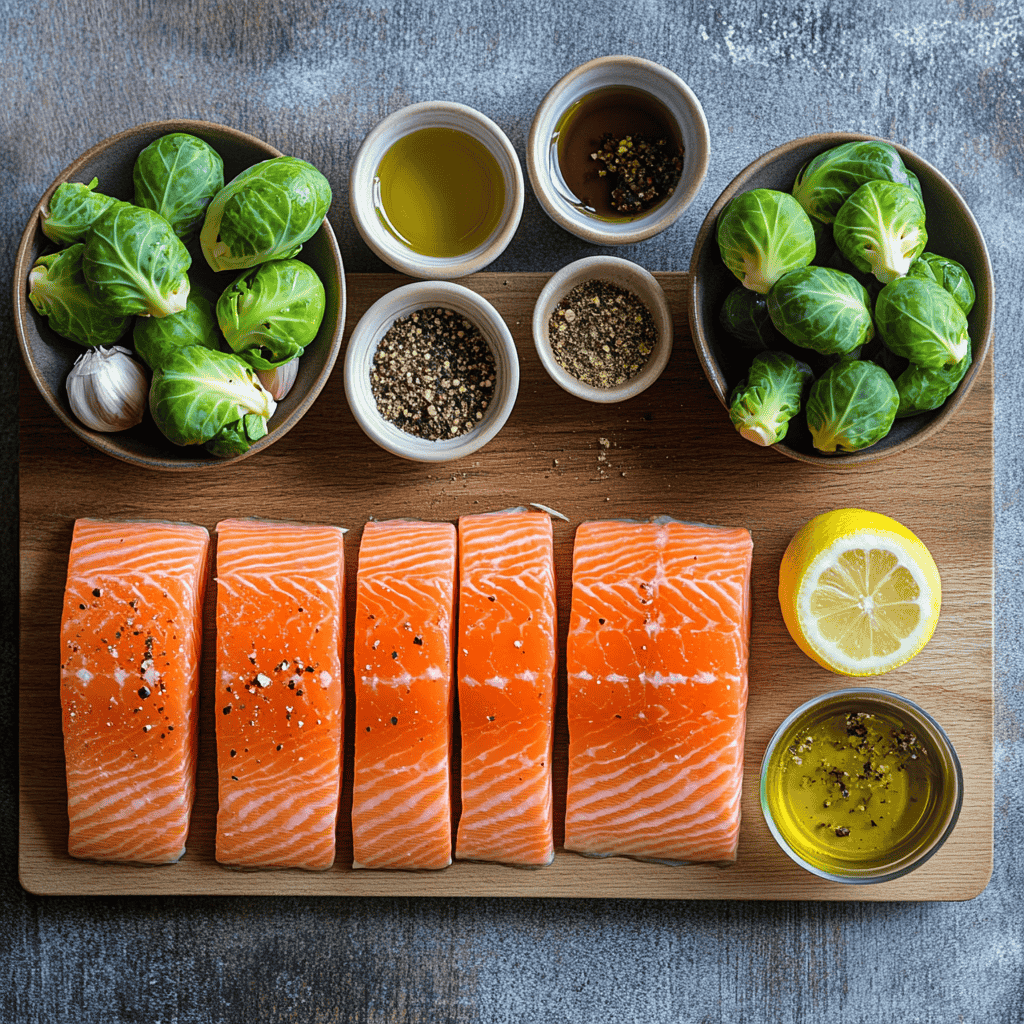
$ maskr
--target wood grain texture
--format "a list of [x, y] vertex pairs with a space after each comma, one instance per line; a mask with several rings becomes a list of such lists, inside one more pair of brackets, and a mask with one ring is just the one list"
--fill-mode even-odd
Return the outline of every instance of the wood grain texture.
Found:
[[[546, 376], [532, 348], [529, 319], [547, 275], [483, 273], [464, 282], [490, 299], [506, 319], [520, 351], [522, 378], [518, 404], [502, 434], [474, 457], [440, 467], [407, 463], [379, 451], [362, 435], [346, 406], [340, 364], [312, 410], [290, 434], [257, 458], [194, 477], [135, 469], [88, 448], [53, 417], [22, 372], [21, 417], [20, 880], [37, 893], [459, 895], [731, 899], [916, 900], [971, 898], [984, 888], [992, 868], [993, 459], [991, 362], [951, 428], [902, 457], [854, 472], [821, 470], [751, 446], [734, 432], [699, 368], [686, 328], [685, 274], [659, 274], [673, 310], [676, 345], [666, 373], [647, 393], [617, 407], [592, 406], [563, 394]], [[753, 630], [740, 854], [736, 866], [671, 868], [619, 859], [592, 861], [558, 849], [554, 864], [537, 872], [462, 862], [430, 875], [350, 870], [351, 837], [341, 825], [337, 867], [326, 873], [228, 871], [214, 864], [215, 783], [212, 703], [213, 601], [207, 600], [198, 791], [187, 855], [179, 864], [159, 869], [76, 862], [66, 854], [67, 820], [58, 687], [58, 633], [64, 575], [74, 518], [89, 516], [187, 519], [212, 529], [222, 517], [256, 515], [348, 526], [348, 607], [354, 602], [354, 558], [362, 526], [369, 518], [409, 517], [453, 521], [461, 514], [532, 502], [547, 504], [570, 518], [554, 524], [562, 650], [568, 616], [572, 537], [575, 526], [587, 519], [671, 514], [684, 519], [748, 527], [754, 536]], [[800, 654], [784, 629], [775, 595], [778, 562], [791, 535], [811, 515], [840, 506], [860, 506], [889, 514], [913, 529], [934, 553], [943, 579], [943, 613], [935, 637], [914, 661], [876, 682], [914, 699], [941, 722], [958, 750], [965, 774], [965, 801], [959, 824], [944, 848], [919, 871], [888, 884], [851, 888], [812, 877], [787, 859], [771, 839], [758, 808], [756, 778], [764, 747], [781, 718], [806, 698], [844, 684]], [[391, 274], [350, 275], [347, 335], [371, 302], [406, 279]], [[567, 741], [562, 670], [555, 753], [556, 821], [564, 812]], [[342, 823], [351, 807], [352, 726], [348, 717]]]

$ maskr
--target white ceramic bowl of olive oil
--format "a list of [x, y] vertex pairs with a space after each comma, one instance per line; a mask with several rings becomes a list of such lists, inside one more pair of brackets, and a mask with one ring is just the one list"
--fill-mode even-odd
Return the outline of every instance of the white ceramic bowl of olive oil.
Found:
[[467, 105], [449, 102], [424, 102], [407, 106], [388, 116], [367, 135], [355, 157], [350, 176], [350, 211], [360, 235], [375, 254], [396, 270], [418, 278], [453, 279], [481, 270], [501, 254], [512, 239], [522, 216], [525, 188], [520, 162], [508, 138], [495, 122]]
[[[350, 336], [344, 366], [346, 396], [355, 419], [369, 438], [388, 452], [411, 461], [446, 462], [462, 458], [482, 448], [498, 434], [511, 414], [518, 394], [520, 372], [517, 349], [508, 326], [491, 303], [465, 286], [448, 281], [420, 281], [401, 286], [384, 295], [365, 312]], [[455, 436], [431, 438], [402, 428], [402, 418], [411, 412], [416, 416], [448, 415], [442, 408], [452, 409], [451, 396], [457, 390], [473, 392], [483, 374], [472, 380], [472, 370], [460, 381], [454, 372], [445, 374], [443, 382], [431, 369], [451, 354], [441, 350], [452, 341], [450, 335], [435, 344], [430, 337], [433, 311], [444, 311], [472, 325], [466, 330], [489, 350], [483, 393], [486, 404], [468, 397], [468, 417], [474, 424], [469, 430], [460, 425]], [[417, 394], [409, 392], [403, 371], [396, 379], [394, 363], [385, 368], [376, 363], [378, 349], [392, 330], [410, 324], [409, 318], [426, 313], [420, 332], [393, 337], [408, 358], [403, 368], [422, 390]], [[417, 362], [416, 349], [421, 349], [424, 357]], [[453, 368], [460, 364], [452, 357]]]
[[[699, 99], [678, 75], [653, 61], [631, 56], [603, 56], [581, 65], [559, 80], [545, 96], [535, 115], [527, 147], [528, 172], [535, 195], [547, 214], [563, 228], [580, 238], [599, 245], [631, 244], [658, 234], [676, 222], [697, 195], [707, 171], [711, 143], [707, 122]], [[620, 163], [604, 155], [602, 139], [612, 143], [612, 156], [620, 145], [627, 158]], [[631, 158], [644, 168], [643, 176], [630, 175], [626, 167]], [[638, 181], [654, 180], [646, 190]]]

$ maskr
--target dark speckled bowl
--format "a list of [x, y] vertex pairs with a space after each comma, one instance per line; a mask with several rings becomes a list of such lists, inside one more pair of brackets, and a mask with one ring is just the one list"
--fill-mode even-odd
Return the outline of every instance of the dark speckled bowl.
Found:
[[[28, 300], [28, 274], [39, 255], [57, 248], [41, 231], [41, 213], [57, 186], [65, 181], [89, 182], [93, 177], [99, 178], [98, 191], [129, 201], [133, 198], [132, 171], [138, 153], [158, 137], [173, 132], [188, 132], [208, 142], [223, 157], [226, 182], [255, 162], [283, 154], [272, 146], [239, 130], [203, 121], [177, 120], [146, 123], [107, 139], [83, 154], [58, 176], [32, 212], [19, 247], [14, 272], [14, 315], [19, 342], [30, 374], [47, 403], [70, 430], [101, 451], [136, 465], [165, 470], [200, 470], [239, 461], [267, 448], [291, 429], [310, 408], [329, 377], [341, 347], [346, 297], [342, 260], [335, 236], [326, 219], [298, 256], [316, 270], [326, 289], [326, 310], [320, 330], [301, 358], [296, 384], [279, 404], [269, 424], [269, 433], [242, 455], [222, 460], [208, 454], [201, 446], [181, 447], [170, 443], [158, 430], [148, 412], [141, 425], [119, 433], [98, 433], [83, 426], [71, 412], [65, 386], [66, 375], [83, 348], [56, 335]], [[218, 295], [237, 275], [233, 272], [211, 272], [197, 243], [189, 246], [193, 259], [189, 275], [193, 287], [204, 285]], [[130, 332], [119, 344], [131, 346]]]
[[[953, 394], [940, 409], [895, 421], [888, 435], [869, 448], [853, 453], [826, 454], [815, 449], [802, 412], [791, 421], [785, 440], [772, 447], [791, 458], [831, 468], [853, 468], [903, 452], [940, 431], [955, 414], [971, 390], [992, 344], [994, 288], [990, 259], [980, 228], [957, 190], [937, 169], [909, 150], [894, 143], [908, 169], [920, 178], [927, 214], [928, 250], [952, 258], [964, 265], [974, 282], [978, 298], [967, 320], [975, 357], [972, 366]], [[721, 260], [716, 239], [717, 218], [732, 196], [760, 187], [790, 192], [798, 170], [817, 154], [844, 142], [874, 137], [848, 133], [826, 133], [795, 140], [770, 151], [741, 171], [725, 189], [710, 210], [697, 237], [690, 265], [690, 324], [692, 337], [709, 383], [725, 407], [733, 387], [746, 376], [747, 360], [736, 358], [734, 345], [717, 324], [718, 312], [726, 296], [738, 282]]]

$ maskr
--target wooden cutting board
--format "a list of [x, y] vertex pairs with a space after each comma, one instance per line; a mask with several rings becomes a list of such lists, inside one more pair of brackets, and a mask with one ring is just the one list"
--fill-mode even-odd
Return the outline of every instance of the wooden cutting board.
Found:
[[[621, 405], [599, 407], [569, 397], [548, 380], [530, 340], [533, 303], [549, 275], [484, 273], [463, 282], [491, 300], [506, 319], [520, 351], [522, 378], [517, 406], [503, 432], [486, 448], [465, 460], [441, 466], [407, 463], [379, 450], [362, 434], [346, 406], [340, 358], [334, 375], [304, 421], [259, 457], [192, 476], [140, 470], [96, 452], [60, 425], [22, 372], [21, 415], [20, 879], [25, 889], [42, 894], [271, 894], [872, 900], [960, 900], [982, 891], [992, 871], [993, 775], [993, 370], [990, 362], [950, 428], [904, 455], [854, 472], [820, 469], [756, 447], [738, 437], [703, 376], [687, 331], [686, 274], [658, 274], [674, 312], [675, 348], [664, 377], [643, 395]], [[569, 518], [554, 522], [562, 651], [568, 619], [573, 530], [582, 520], [667, 514], [686, 520], [748, 527], [754, 539], [752, 644], [742, 823], [738, 862], [729, 868], [660, 866], [615, 858], [592, 861], [561, 849], [567, 755], [563, 668], [555, 743], [556, 859], [536, 872], [461, 861], [438, 873], [352, 871], [350, 834], [352, 722], [348, 721], [337, 867], [328, 872], [238, 872], [220, 868], [214, 861], [216, 797], [212, 671], [212, 600], [207, 602], [198, 792], [186, 857], [171, 867], [138, 867], [77, 862], [66, 854], [68, 826], [59, 699], [59, 619], [73, 522], [76, 517], [171, 518], [213, 527], [224, 517], [257, 515], [347, 526], [348, 598], [354, 603], [354, 569], [362, 525], [370, 518], [412, 517], [439, 520], [533, 502], [546, 504]], [[960, 821], [944, 848], [919, 870], [894, 882], [850, 887], [816, 878], [789, 861], [769, 834], [758, 804], [758, 771], [766, 743], [781, 720], [802, 701], [845, 684], [798, 652], [782, 623], [776, 595], [778, 562], [792, 534], [814, 514], [844, 505], [868, 508], [893, 516], [915, 531], [933, 552], [943, 580], [943, 613], [933, 640], [915, 660], [875, 682], [917, 701], [946, 728], [962, 760], [966, 791]], [[368, 305], [405, 278], [385, 275], [349, 275], [346, 338]]]

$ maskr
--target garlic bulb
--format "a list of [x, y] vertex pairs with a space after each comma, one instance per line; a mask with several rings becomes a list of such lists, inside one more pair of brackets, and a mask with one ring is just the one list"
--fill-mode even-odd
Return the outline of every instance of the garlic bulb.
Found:
[[71, 409], [83, 424], [96, 431], [111, 432], [125, 430], [138, 424], [142, 421], [148, 398], [149, 384], [146, 373], [127, 348], [115, 345], [108, 348], [103, 346], [91, 348], [78, 357], [69, 373], [66, 384]]
[[297, 375], [299, 358], [297, 357], [282, 365], [271, 370], [257, 370], [257, 375], [261, 383], [276, 401], [280, 401], [288, 394], [295, 382]]

